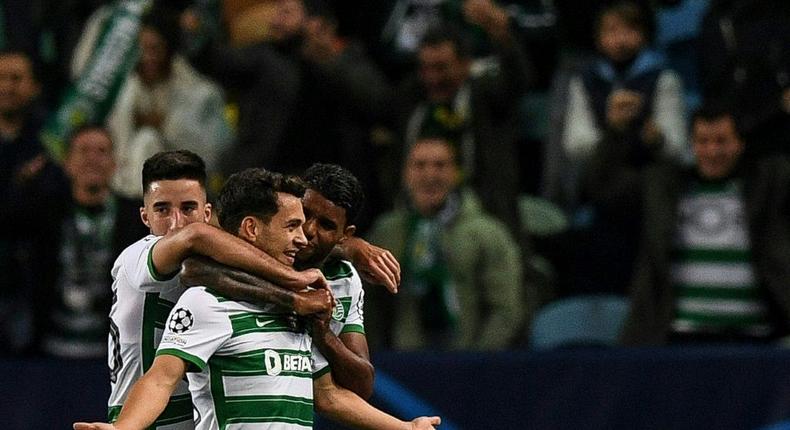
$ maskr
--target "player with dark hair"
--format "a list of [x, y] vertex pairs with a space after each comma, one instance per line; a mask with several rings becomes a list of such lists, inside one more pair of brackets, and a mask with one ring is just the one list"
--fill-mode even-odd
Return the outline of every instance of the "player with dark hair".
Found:
[[[324, 274], [336, 300], [335, 310], [329, 322], [313, 321], [312, 333], [315, 346], [328, 360], [332, 368], [332, 376], [338, 384], [351, 390], [364, 399], [370, 398], [373, 390], [374, 368], [370, 362], [368, 344], [365, 336], [363, 315], [364, 293], [360, 276], [352, 264], [336, 256], [333, 251], [352, 237], [356, 229], [354, 221], [363, 204], [364, 192], [357, 178], [347, 170], [337, 165], [317, 163], [308, 168], [303, 177], [307, 185], [307, 189], [302, 200], [306, 220], [304, 230], [308, 243], [296, 256], [295, 267], [299, 269], [319, 268]], [[186, 265], [182, 280], [192, 286], [212, 282], [248, 284], [251, 288], [262, 281], [255, 277], [236, 270], [205, 261], [200, 265]]]
[[373, 393], [374, 369], [370, 361], [363, 316], [364, 292], [359, 275], [350, 262], [331, 256], [334, 248], [354, 235], [356, 228], [354, 224], [357, 215], [362, 209], [364, 194], [362, 186], [354, 175], [340, 166], [329, 164], [315, 164], [307, 169], [303, 177], [308, 187], [302, 200], [306, 219], [304, 230], [309, 244], [297, 254], [296, 268], [319, 268], [326, 277], [336, 301], [336, 306], [329, 322], [313, 319], [312, 332], [314, 345], [327, 359], [332, 367], [332, 376], [338, 384], [351, 390], [367, 400]]
[[[298, 272], [283, 264], [249, 243], [208, 224], [212, 208], [206, 199], [205, 180], [205, 166], [201, 158], [193, 153], [184, 150], [158, 153], [147, 160], [143, 168], [144, 206], [139, 210], [142, 220], [152, 233], [125, 249], [117, 259], [112, 270], [114, 299], [111, 314], [109, 363], [111, 374], [111, 390], [108, 419], [113, 422], [117, 417], [133, 383], [152, 365], [155, 351], [169, 312], [184, 290], [177, 275], [183, 260], [190, 255], [198, 254], [264, 277], [281, 286], [298, 291], [311, 284], [323, 285], [326, 281], [317, 269]], [[179, 383], [169, 404], [155, 425], [168, 425], [168, 429], [193, 428], [192, 407], [185, 383]], [[331, 299], [325, 291], [309, 293], [305, 296], [274, 293], [262, 286], [255, 291], [260, 299], [271, 301], [278, 299], [302, 313], [319, 311], [330, 305]]]
[[[271, 304], [263, 307], [224, 298], [204, 286], [191, 288], [181, 296], [170, 316], [153, 366], [134, 387], [117, 425], [77, 423], [75, 429], [145, 428], [161, 413], [170, 394], [186, 373], [197, 409], [196, 427], [200, 429], [220, 429], [233, 422], [257, 423], [265, 428], [303, 428], [312, 426], [312, 399], [314, 390], [317, 409], [346, 424], [369, 429], [431, 429], [440, 422], [438, 417], [420, 417], [409, 423], [398, 420], [372, 407], [353, 393], [334, 384], [325, 359], [319, 353], [310, 353], [310, 338], [304, 330], [295, 330], [287, 324], [287, 314]], [[297, 180], [260, 169], [248, 169], [231, 176], [220, 195], [222, 224], [235, 229], [239, 236], [284, 264], [293, 263], [296, 253], [308, 244], [302, 229], [305, 220], [300, 199], [303, 188]]]

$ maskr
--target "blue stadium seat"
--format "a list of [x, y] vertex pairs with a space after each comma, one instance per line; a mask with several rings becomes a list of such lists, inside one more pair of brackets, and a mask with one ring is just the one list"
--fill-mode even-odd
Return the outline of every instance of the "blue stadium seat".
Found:
[[628, 299], [617, 295], [594, 295], [581, 295], [564, 298], [551, 302], [539, 309], [533, 321], [530, 336], [530, 348], [537, 350], [546, 350], [564, 347], [589, 346], [613, 346], [617, 344], [617, 340], [628, 311]]
[[785, 421], [781, 422], [770, 425], [764, 427], [760, 427], [758, 430], [790, 430], [790, 421]]

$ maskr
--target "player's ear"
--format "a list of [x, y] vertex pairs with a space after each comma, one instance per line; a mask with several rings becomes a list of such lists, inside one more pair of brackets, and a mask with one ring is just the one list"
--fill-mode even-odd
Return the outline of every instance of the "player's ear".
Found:
[[212, 215], [212, 208], [213, 210], [211, 203], [206, 203], [204, 206], [204, 222], [209, 223], [211, 219]]
[[257, 222], [255, 218], [251, 216], [247, 216], [242, 219], [239, 228], [238, 235], [243, 239], [249, 242], [254, 242], [256, 239], [259, 232]]
[[342, 243], [346, 240], [354, 235], [356, 230], [356, 226], [354, 225], [349, 225], [344, 228], [344, 229], [342, 238], [338, 241], [338, 243]]
[[150, 229], [151, 228], [147, 213], [144, 206], [141, 206], [139, 210], [140, 210], [140, 216], [143, 223], [145, 225]]

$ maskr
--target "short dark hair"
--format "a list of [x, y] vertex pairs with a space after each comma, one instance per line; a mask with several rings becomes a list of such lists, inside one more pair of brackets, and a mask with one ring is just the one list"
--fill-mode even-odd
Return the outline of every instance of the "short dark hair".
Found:
[[220, 224], [224, 230], [235, 234], [245, 216], [254, 216], [266, 222], [279, 210], [278, 192], [290, 194], [299, 198], [303, 197], [306, 187], [298, 177], [269, 171], [262, 168], [248, 168], [230, 176], [222, 188], [218, 198], [218, 215]]
[[168, 59], [171, 59], [178, 50], [181, 44], [181, 34], [176, 13], [172, 8], [165, 6], [157, 5], [143, 15], [140, 22], [141, 28], [147, 28], [153, 30], [164, 40], [166, 47], [166, 54]]
[[460, 168], [462, 161], [460, 158], [460, 153], [458, 143], [442, 134], [434, 133], [424, 133], [419, 136], [411, 147], [410, 147], [407, 155], [409, 155], [415, 146], [426, 141], [438, 141], [445, 145], [451, 152], [453, 162], [455, 166]]
[[743, 134], [742, 126], [735, 112], [729, 104], [719, 101], [707, 101], [691, 114], [691, 126], [693, 127], [698, 121], [707, 122], [712, 122], [727, 118], [731, 119], [733, 124], [735, 127], [735, 132], [739, 138], [742, 138]]
[[735, 121], [735, 115], [732, 110], [722, 103], [706, 103], [701, 106], [691, 114], [691, 122], [692, 124], [698, 121], [702, 121], [709, 122], [718, 120], [724, 118], [731, 118]]
[[612, 14], [618, 17], [622, 20], [629, 26], [641, 31], [645, 38], [646, 43], [652, 41], [655, 33], [655, 27], [654, 12], [647, 2], [634, 0], [620, 0], [606, 4], [600, 8], [595, 21], [595, 38], [599, 38], [602, 22], [604, 16]]
[[109, 130], [104, 126], [99, 123], [89, 122], [78, 126], [72, 130], [70, 132], [66, 141], [70, 147], [72, 142], [79, 136], [83, 134], [88, 132], [97, 131], [103, 134], [114, 144], [113, 138]]
[[206, 169], [204, 161], [196, 154], [187, 150], [177, 150], [160, 152], [147, 159], [143, 165], [142, 178], [143, 194], [147, 193], [149, 187], [152, 182], [162, 180], [169, 180], [188, 179], [197, 181], [205, 190], [206, 184]]
[[451, 43], [454, 47], [456, 54], [459, 58], [469, 58], [472, 52], [471, 43], [458, 26], [448, 23], [441, 23], [432, 26], [427, 29], [420, 41], [419, 45], [419, 49], [429, 46], [435, 46], [447, 42]]
[[348, 170], [336, 164], [331, 164], [315, 163], [305, 171], [303, 178], [309, 188], [315, 190], [335, 205], [344, 209], [346, 213], [346, 224], [350, 225], [354, 223], [363, 206], [365, 197], [362, 185], [356, 177]]

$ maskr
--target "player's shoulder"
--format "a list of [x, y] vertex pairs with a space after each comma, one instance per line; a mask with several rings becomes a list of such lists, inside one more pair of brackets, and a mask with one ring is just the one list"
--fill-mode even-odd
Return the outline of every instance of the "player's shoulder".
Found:
[[324, 264], [321, 269], [322, 272], [328, 281], [332, 281], [344, 279], [358, 278], [358, 274], [352, 263], [346, 260], [335, 258], [329, 258]]
[[149, 248], [162, 237], [149, 234], [126, 247], [120, 254], [119, 259], [126, 256], [134, 256], [138, 255], [145, 250]]
[[194, 287], [187, 288], [178, 301], [185, 301], [205, 303], [205, 304], [210, 305], [221, 303], [228, 300], [204, 286], [192, 286]]
[[139, 260], [140, 255], [145, 252], [157, 241], [161, 238], [161, 237], [150, 234], [125, 247], [118, 256], [113, 265], [112, 274], [114, 277], [123, 265], [135, 263]]
[[254, 308], [252, 304], [235, 300], [231, 298], [222, 295], [216, 291], [206, 286], [194, 286], [186, 289], [179, 299], [181, 301], [194, 303], [206, 308], [229, 310], [237, 310], [241, 309]]

